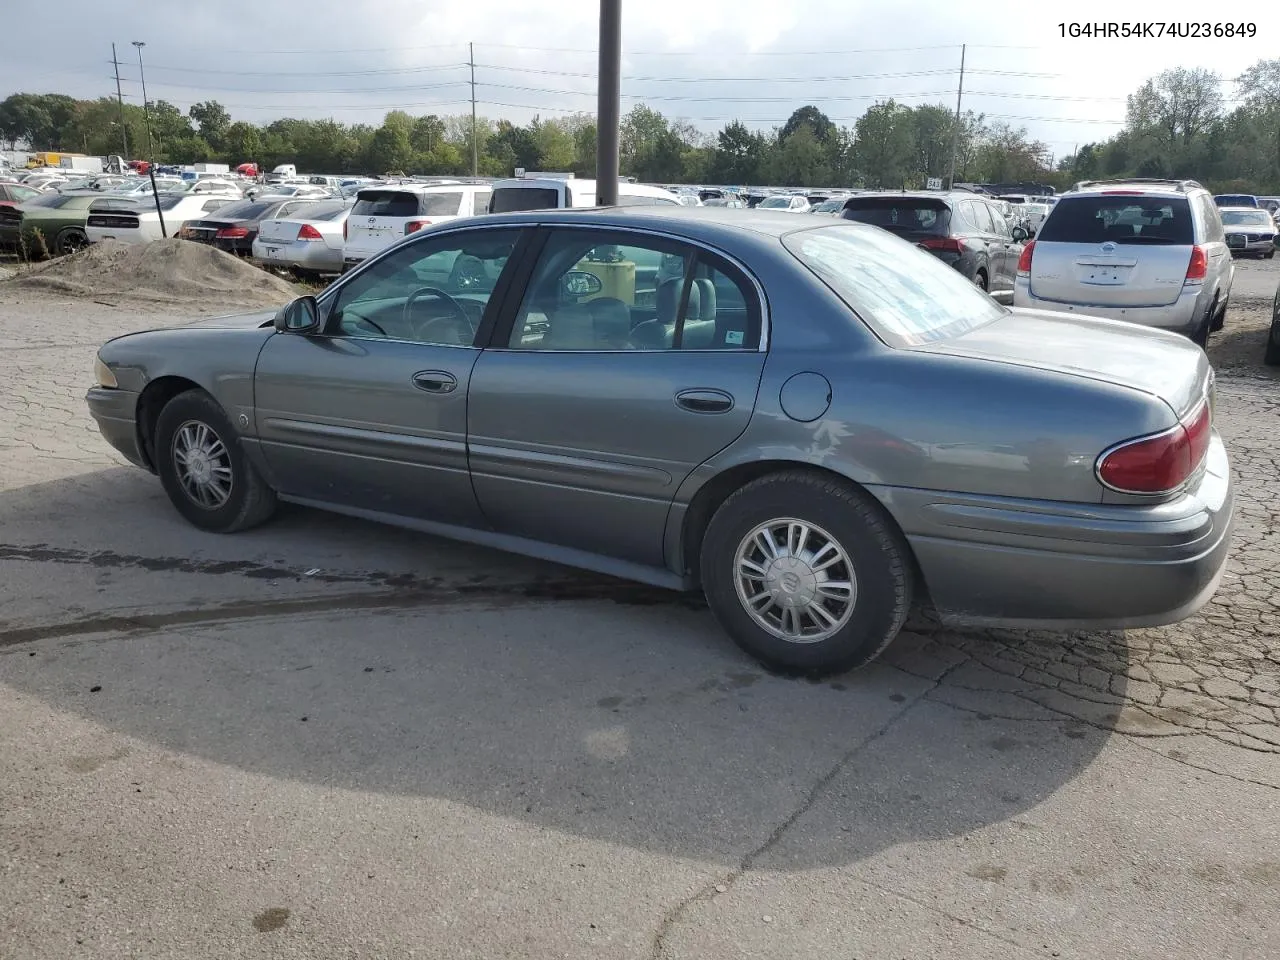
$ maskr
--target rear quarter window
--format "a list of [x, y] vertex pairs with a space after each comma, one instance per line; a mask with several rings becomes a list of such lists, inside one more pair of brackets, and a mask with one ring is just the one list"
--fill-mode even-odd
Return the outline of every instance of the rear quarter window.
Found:
[[460, 214], [463, 197], [463, 192], [438, 192], [436, 193], [425, 193], [420, 196], [419, 210], [422, 215], [429, 216], [455, 216]]
[[1190, 205], [1185, 197], [1175, 197], [1093, 194], [1063, 198], [1055, 205], [1037, 237], [1037, 241], [1089, 244], [1100, 244], [1108, 241], [1125, 244], [1190, 245], [1194, 243], [1194, 224]]
[[409, 218], [417, 216], [419, 212], [417, 195], [409, 192], [382, 190], [361, 191], [352, 210], [352, 216], [371, 216]]

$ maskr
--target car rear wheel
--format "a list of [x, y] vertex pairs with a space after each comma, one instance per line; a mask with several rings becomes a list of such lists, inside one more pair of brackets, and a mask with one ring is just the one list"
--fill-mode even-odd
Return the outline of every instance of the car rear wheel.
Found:
[[236, 532], [260, 524], [270, 517], [276, 506], [275, 494], [248, 460], [240, 446], [234, 428], [216, 401], [202, 390], [190, 390], [175, 397], [162, 409], [157, 421], [155, 463], [166, 493], [177, 510], [192, 524], [202, 529], [220, 533]]
[[977, 287], [985, 292], [989, 291], [989, 282], [988, 277], [985, 271], [979, 270], [975, 275], [974, 282]]
[[738, 490], [721, 505], [708, 526], [699, 560], [704, 591], [716, 619], [739, 646], [772, 669], [791, 674], [826, 675], [851, 669], [873, 660], [899, 632], [910, 608], [912, 589], [907, 545], [876, 504], [844, 481], [804, 471], [787, 471], [758, 479]]

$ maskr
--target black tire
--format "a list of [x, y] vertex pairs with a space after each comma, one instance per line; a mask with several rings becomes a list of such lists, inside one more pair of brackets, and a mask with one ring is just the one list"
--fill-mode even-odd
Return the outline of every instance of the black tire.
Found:
[[976, 273], [974, 279], [975, 285], [984, 292], [989, 292], [989, 281], [987, 273], [983, 269], [979, 269]]
[[1264, 353], [1264, 364], [1272, 366], [1280, 365], [1280, 321], [1273, 320], [1268, 332], [1268, 336]]
[[[703, 589], [714, 616], [729, 635], [742, 649], [775, 671], [791, 675], [821, 676], [845, 671], [870, 662], [898, 635], [911, 606], [913, 588], [908, 546], [879, 506], [850, 483], [814, 472], [795, 470], [768, 475], [749, 483], [728, 497], [712, 517], [704, 538], [699, 559]], [[737, 571], [739, 548], [758, 525], [783, 518], [797, 520], [826, 532], [845, 554], [856, 590], [847, 619], [828, 637], [807, 643], [783, 639], [760, 624], [739, 597]]]
[[57, 255], [70, 255], [86, 248], [89, 244], [87, 236], [84, 232], [76, 228], [68, 228], [58, 234], [55, 245]]
[[[202, 390], [193, 389], [176, 396], [163, 407], [157, 420], [155, 462], [163, 487], [176, 509], [193, 525], [210, 532], [231, 533], [250, 528], [266, 521], [276, 510], [276, 496], [244, 454], [235, 431], [223, 410], [211, 396]], [[225, 450], [230, 470], [230, 488], [225, 501], [215, 505], [203, 505], [188, 491], [179, 475], [175, 454], [175, 441], [180, 430], [190, 424], [203, 425], [212, 431]]]
[[1275, 254], [1275, 250], [1271, 250], [1264, 254], [1262, 258], [1270, 260], [1274, 258]]
[[1222, 303], [1215, 315], [1211, 330], [1214, 332], [1221, 331], [1225, 325], [1225, 319], [1229, 306], [1229, 296], [1228, 299]]
[[1211, 331], [1214, 327], [1214, 320], [1217, 314], [1217, 299], [1215, 294], [1215, 299], [1206, 313], [1198, 328], [1192, 333], [1190, 339], [1202, 348], [1206, 348]]

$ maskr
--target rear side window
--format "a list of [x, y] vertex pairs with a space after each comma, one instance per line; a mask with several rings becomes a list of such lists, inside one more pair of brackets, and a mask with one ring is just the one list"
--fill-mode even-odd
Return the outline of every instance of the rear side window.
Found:
[[854, 198], [846, 203], [841, 216], [846, 219], [869, 224], [897, 233], [926, 233], [941, 234], [948, 231], [950, 220], [950, 211], [943, 202], [926, 198], [900, 197]]
[[954, 269], [908, 243], [879, 231], [841, 224], [792, 232], [781, 238], [786, 249], [835, 292], [837, 296], [891, 346], [908, 347], [956, 336], [1002, 317], [1006, 311]]
[[417, 195], [409, 192], [382, 190], [366, 190], [360, 192], [352, 211], [352, 216], [372, 216], [410, 218], [417, 216], [419, 212]]
[[491, 200], [491, 213], [505, 213], [534, 210], [555, 209], [559, 207], [559, 192], [552, 188], [524, 188], [513, 187], [494, 190]]
[[1085, 194], [1060, 200], [1044, 223], [1037, 239], [1044, 242], [1099, 244], [1109, 241], [1122, 244], [1189, 245], [1194, 244], [1194, 226], [1190, 205], [1184, 197], [1143, 197], [1128, 195]]

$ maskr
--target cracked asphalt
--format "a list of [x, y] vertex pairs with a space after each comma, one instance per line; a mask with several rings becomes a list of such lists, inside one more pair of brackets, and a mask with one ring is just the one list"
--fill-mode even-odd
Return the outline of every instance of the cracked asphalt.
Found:
[[825, 956], [864, 960], [963, 958], [1272, 958], [1280, 953], [1280, 377], [1260, 364], [1269, 296], [1280, 267], [1243, 264], [1226, 329], [1209, 346], [1218, 374], [1218, 421], [1237, 471], [1239, 511], [1231, 564], [1215, 599], [1177, 626], [1106, 634], [946, 630], [920, 617], [871, 669], [819, 684], [768, 676], [723, 638], [700, 603], [659, 591], [298, 508], [247, 534], [222, 538], [192, 530], [174, 514], [154, 478], [124, 464], [99, 437], [82, 404], [96, 346], [109, 335], [175, 321], [102, 304], [13, 297], [0, 283], [0, 321], [11, 375], [0, 408], [0, 959], [476, 957], [763, 958]]

